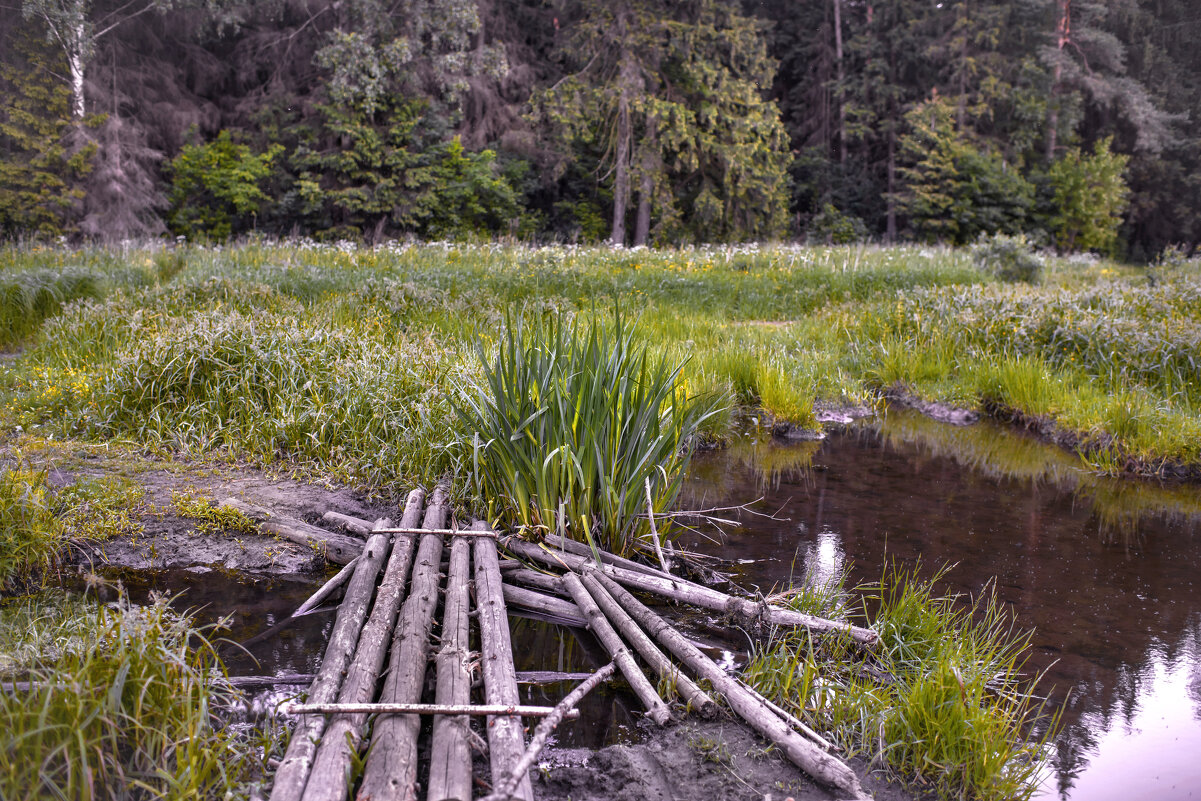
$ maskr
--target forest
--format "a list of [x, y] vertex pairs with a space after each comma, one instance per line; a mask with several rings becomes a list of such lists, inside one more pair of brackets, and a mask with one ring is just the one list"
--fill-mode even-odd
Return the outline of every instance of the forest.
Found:
[[741, 2], [636, 0], [5, 0], [0, 7], [0, 237], [13, 240], [115, 241], [170, 236], [208, 242], [255, 234], [375, 242], [391, 238], [647, 244], [789, 240], [839, 244], [853, 241], [970, 243], [990, 234], [1018, 235], [1061, 252], [1093, 251], [1142, 263], [1193, 248], [1201, 235], [1201, 124], [1194, 110], [1201, 105], [1201, 13], [1187, 0], [842, 0]]

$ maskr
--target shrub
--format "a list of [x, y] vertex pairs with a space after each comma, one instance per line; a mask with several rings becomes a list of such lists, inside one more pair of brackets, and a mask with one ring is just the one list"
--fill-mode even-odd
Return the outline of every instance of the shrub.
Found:
[[867, 228], [863, 220], [852, 214], [845, 213], [839, 210], [833, 204], [825, 203], [820, 212], [814, 216], [807, 230], [807, 238], [809, 242], [836, 245], [850, 244], [865, 241], [868, 237]]
[[471, 440], [474, 487], [480, 498], [500, 504], [500, 513], [528, 535], [537, 536], [557, 529], [581, 541], [592, 539], [614, 553], [627, 554], [648, 534], [646, 485], [649, 481], [655, 513], [667, 511], [678, 493], [689, 455], [688, 444], [704, 420], [719, 409], [714, 399], [687, 395], [680, 379], [681, 365], [671, 365], [634, 341], [634, 331], [617, 316], [610, 327], [593, 318], [586, 329], [558, 314], [542, 321], [510, 323], [502, 337], [497, 355], [489, 360], [481, 343], [477, 347], [485, 375], [456, 407]]
[[1041, 280], [1044, 267], [1043, 261], [1033, 250], [1024, 235], [1009, 236], [1004, 234], [996, 234], [990, 237], [983, 238], [972, 248], [972, 258], [978, 269], [1005, 282], [1021, 282], [1033, 284]]

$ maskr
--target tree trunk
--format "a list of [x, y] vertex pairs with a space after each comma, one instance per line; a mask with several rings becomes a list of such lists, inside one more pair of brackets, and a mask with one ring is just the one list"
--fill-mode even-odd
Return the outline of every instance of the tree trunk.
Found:
[[1053, 70], [1048, 107], [1046, 149], [1045, 157], [1048, 163], [1053, 162], [1057, 145], [1059, 118], [1059, 96], [1061, 89], [1063, 51], [1070, 40], [1071, 28], [1071, 7], [1070, 0], [1057, 0], [1058, 12], [1056, 26], [1056, 39], [1058, 54]]
[[621, 12], [618, 18], [617, 36], [623, 45], [619, 76], [619, 93], [616, 124], [612, 230], [611, 243], [615, 246], [624, 246], [626, 233], [625, 219], [630, 197], [630, 158], [632, 143], [632, 129], [630, 111], [630, 103], [637, 75], [633, 55], [624, 43], [629, 35], [627, 12]]
[[847, 158], [847, 123], [845, 97], [845, 71], [843, 53], [843, 45], [841, 15], [841, 0], [833, 0], [834, 30], [837, 88], [837, 101], [839, 109], [839, 163], [845, 165]]
[[647, 119], [645, 138], [642, 148], [640, 192], [634, 239], [634, 246], [646, 246], [649, 241], [649, 235], [656, 168], [658, 162], [657, 145], [657, 136], [654, 119]]

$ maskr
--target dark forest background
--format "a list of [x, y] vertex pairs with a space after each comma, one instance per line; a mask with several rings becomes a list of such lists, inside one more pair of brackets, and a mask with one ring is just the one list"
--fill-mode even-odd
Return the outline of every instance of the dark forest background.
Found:
[[486, 237], [658, 244], [798, 238], [816, 242], [916, 240], [960, 244], [994, 233], [1015, 234], [1061, 250], [1095, 250], [1140, 261], [1193, 248], [1201, 235], [1201, 11], [1192, 0], [873, 0], [624, 2], [515, 0], [0, 0], [0, 237], [116, 240], [161, 235], [213, 240], [250, 233], [362, 239]]

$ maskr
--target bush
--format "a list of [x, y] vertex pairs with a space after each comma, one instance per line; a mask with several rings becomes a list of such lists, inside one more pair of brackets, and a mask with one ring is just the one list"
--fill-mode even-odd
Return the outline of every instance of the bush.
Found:
[[1041, 281], [1044, 265], [1042, 258], [1036, 254], [1024, 235], [1009, 236], [1004, 234], [996, 234], [991, 237], [981, 239], [972, 249], [972, 258], [978, 269], [1002, 281], [1011, 283], [1020, 282], [1034, 284]]
[[842, 212], [830, 203], [826, 203], [818, 214], [814, 216], [807, 230], [807, 238], [810, 243], [820, 243], [836, 245], [851, 244], [864, 241], [868, 238], [867, 228], [863, 220], [854, 215]]
[[271, 173], [272, 163], [283, 151], [283, 145], [274, 145], [265, 153], [253, 154], [248, 146], [234, 143], [228, 131], [223, 130], [215, 141], [199, 145], [187, 145], [171, 163], [172, 186], [170, 193], [171, 210], [167, 218], [172, 232], [189, 238], [206, 237], [221, 240], [227, 239], [236, 228], [243, 230], [249, 217], [257, 212], [269, 199], [259, 186]]
[[667, 512], [678, 493], [689, 456], [687, 446], [703, 421], [718, 410], [718, 403], [708, 398], [688, 397], [679, 379], [681, 367], [652, 356], [645, 345], [635, 345], [633, 331], [617, 317], [610, 328], [594, 318], [586, 329], [559, 315], [544, 321], [510, 323], [493, 360], [477, 345], [485, 376], [456, 408], [472, 441], [473, 478], [478, 497], [500, 504], [501, 515], [535, 538], [556, 529], [580, 541], [592, 540], [613, 553], [628, 554], [649, 531], [646, 514], [648, 480], [655, 513]]

